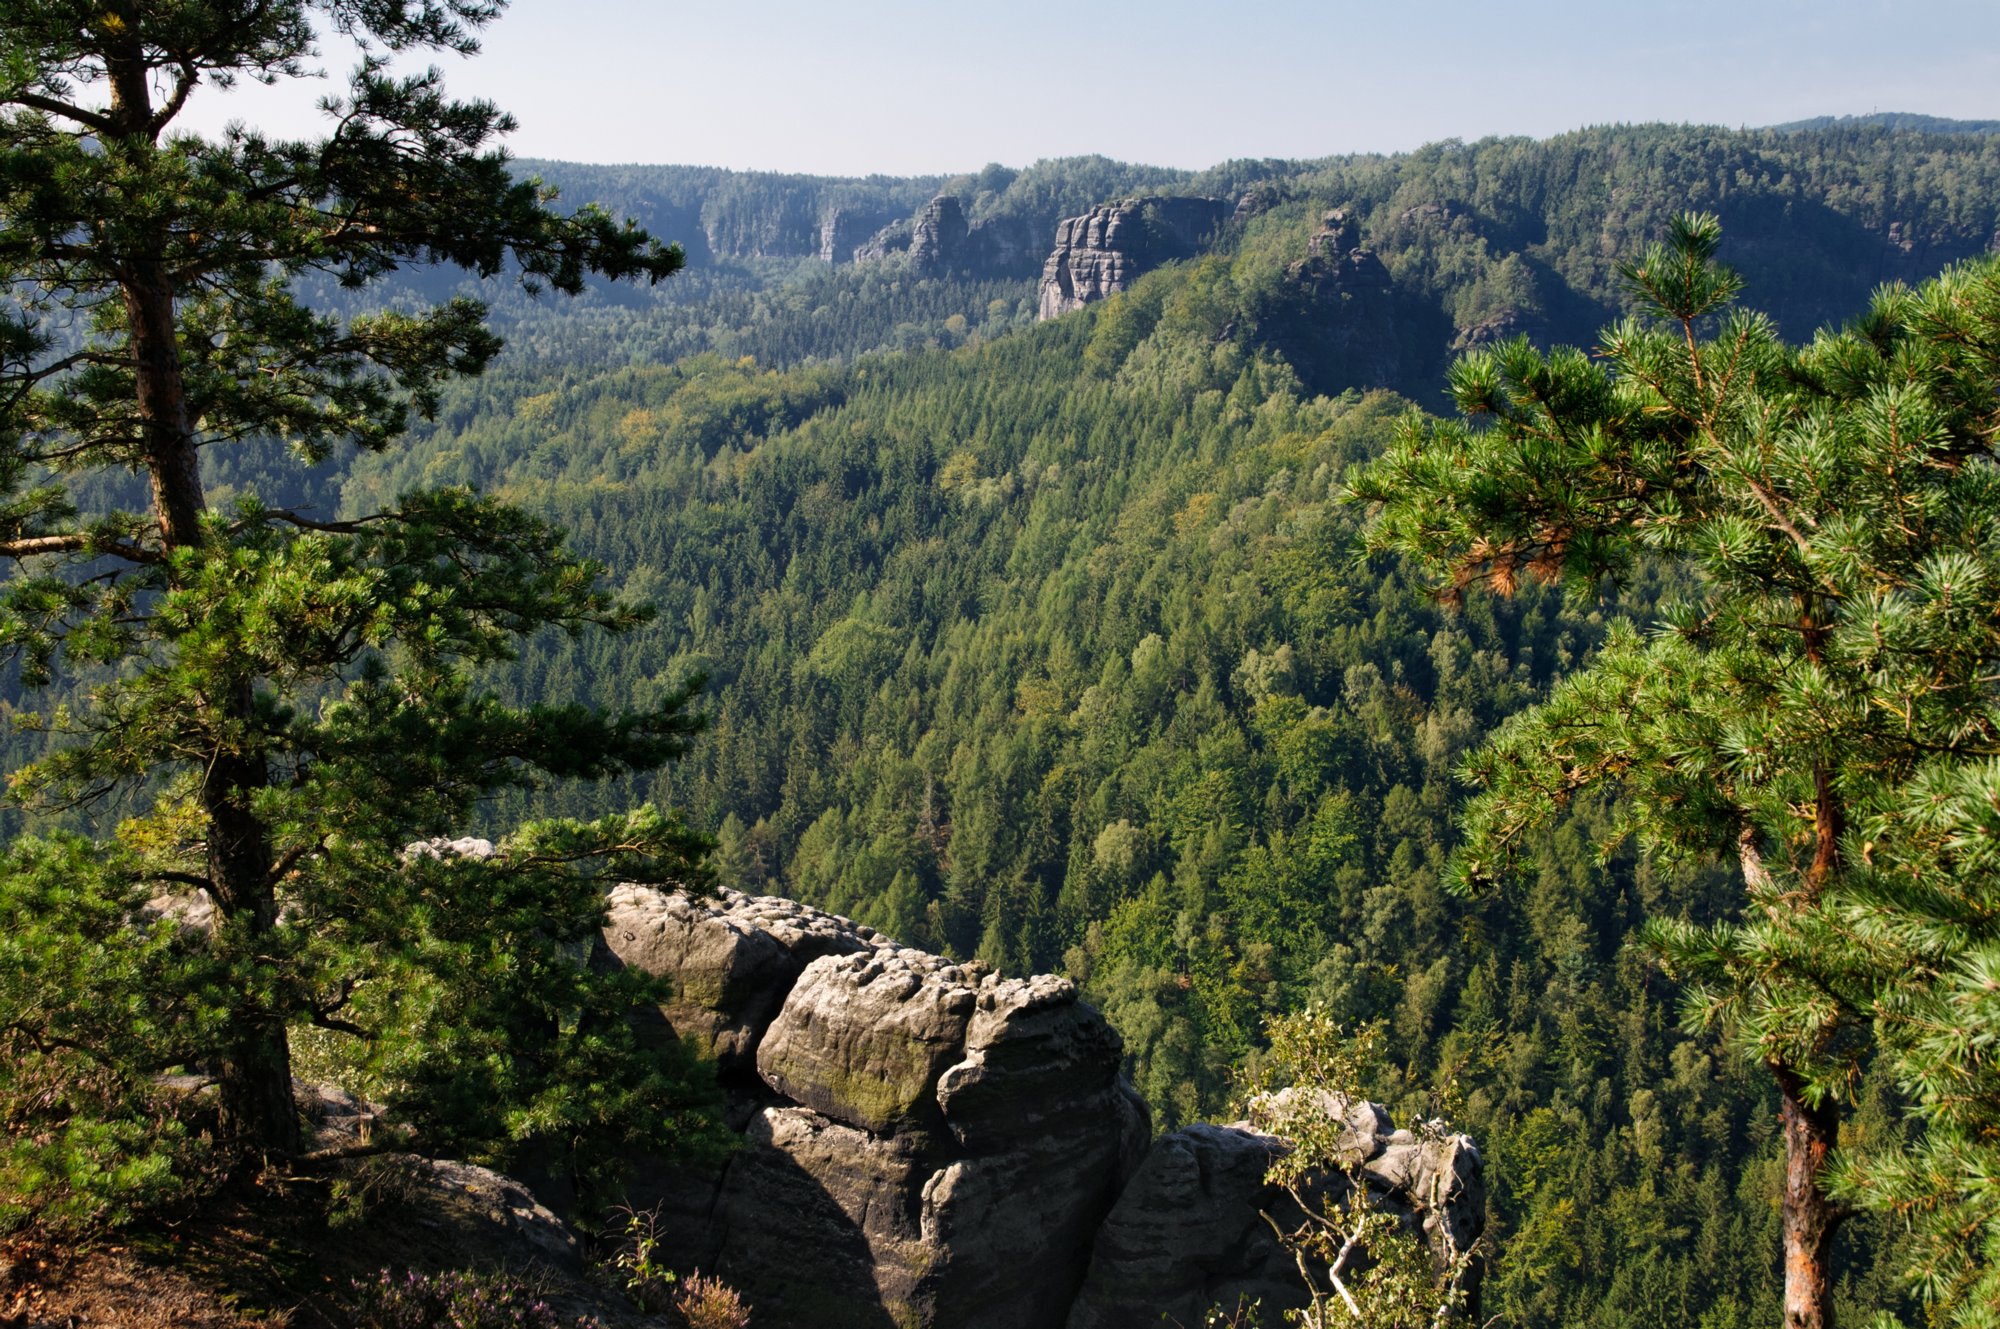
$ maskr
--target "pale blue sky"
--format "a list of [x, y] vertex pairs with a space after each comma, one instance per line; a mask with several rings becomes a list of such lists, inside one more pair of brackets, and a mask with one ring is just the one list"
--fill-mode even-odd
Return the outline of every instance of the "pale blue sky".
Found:
[[[1405, 150], [1439, 138], [1556, 133], [1596, 122], [1665, 120], [1757, 125], [1822, 114], [1898, 110], [1967, 118], [2000, 118], [2000, 4], [1992, 0], [1707, 0], [1646, 4], [1617, 0], [1240, 1], [1232, 6], [1177, 0], [875, 0], [692, 5], [673, 0], [514, 0], [474, 60], [442, 59], [454, 93], [492, 98], [522, 121], [509, 145], [517, 155], [603, 162], [671, 162], [837, 174], [936, 174], [1087, 152], [1192, 169], [1230, 158]], [[235, 114], [280, 131], [310, 132], [312, 97], [335, 83], [308, 92], [253, 90], [191, 106], [190, 125], [208, 130]], [[329, 47], [329, 64], [344, 74], [349, 56]]]

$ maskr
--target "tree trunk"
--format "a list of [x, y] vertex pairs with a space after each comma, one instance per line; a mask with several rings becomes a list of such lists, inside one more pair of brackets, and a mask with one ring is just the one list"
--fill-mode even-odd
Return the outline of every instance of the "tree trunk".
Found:
[[[262, 758], [224, 751], [212, 762], [201, 790], [209, 832], [209, 872], [223, 915], [243, 928], [242, 940], [253, 960], [255, 977], [232, 1013], [231, 1044], [223, 1057], [219, 1074], [223, 1135], [244, 1151], [269, 1158], [295, 1155], [303, 1144], [293, 1094], [288, 1035], [281, 1001], [265, 985], [273, 979], [270, 940], [277, 927], [277, 900], [270, 873], [270, 856], [264, 826], [249, 810], [249, 795], [269, 778]], [[232, 720], [248, 715], [255, 704], [250, 681], [246, 677], [226, 704]]]
[[[254, 1156], [283, 1157], [298, 1153], [302, 1140], [293, 1097], [288, 1038], [281, 1004], [274, 999], [270, 937], [278, 924], [267, 832], [251, 808], [251, 795], [269, 781], [262, 754], [242, 747], [255, 715], [254, 680], [247, 675], [225, 681], [207, 719], [214, 748], [203, 774], [201, 798], [207, 822], [208, 875], [219, 911], [231, 926], [231, 938], [253, 957], [254, 976], [232, 1010], [230, 1039], [218, 1066], [223, 1134], [230, 1144]], [[154, 507], [165, 550], [200, 546], [205, 501], [178, 343], [173, 284], [158, 262], [132, 262], [123, 289], [130, 331], [136, 395]]]
[[[1832, 1238], [1845, 1213], [1828, 1199], [1822, 1181], [1830, 1152], [1837, 1142], [1839, 1119], [1837, 1104], [1829, 1098], [1812, 1108], [1804, 1099], [1804, 1078], [1791, 1068], [1774, 1062], [1770, 1066], [1781, 1093], [1780, 1119], [1785, 1168], [1782, 1204], [1784, 1269], [1784, 1329], [1834, 1329], [1832, 1297]], [[1820, 777], [1821, 860], [1836, 863], [1840, 811], [1828, 779]], [[1746, 882], [1755, 889], [1768, 890], [1774, 885], [1757, 849], [1755, 829], [1745, 825], [1739, 837], [1739, 855]]]
[[199, 545], [205, 500], [199, 473], [199, 459], [187, 413], [185, 383], [175, 321], [175, 297], [171, 281], [158, 262], [134, 263], [123, 284], [133, 361], [135, 393], [155, 512], [167, 550]]
[[302, 1150], [302, 1133], [292, 1084], [288, 1032], [281, 1018], [266, 1008], [238, 1015], [234, 1042], [218, 1063], [220, 1129], [223, 1139], [242, 1156], [271, 1160], [294, 1157]]
[[1781, 1091], [1780, 1123], [1784, 1147], [1783, 1233], [1785, 1276], [1783, 1329], [1834, 1329], [1831, 1265], [1831, 1250], [1835, 1231], [1845, 1213], [1828, 1199], [1822, 1181], [1829, 1153], [1837, 1141], [1838, 1113], [1830, 1099], [1813, 1108], [1804, 1101], [1802, 1080], [1797, 1074], [1782, 1066], [1773, 1068]]

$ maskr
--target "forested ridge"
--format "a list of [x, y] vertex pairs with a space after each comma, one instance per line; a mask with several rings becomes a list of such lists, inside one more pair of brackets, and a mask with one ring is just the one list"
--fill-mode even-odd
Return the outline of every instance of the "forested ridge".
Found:
[[[1480, 1141], [1495, 1209], [1486, 1313], [1519, 1326], [1763, 1325], [1777, 1322], [1780, 1170], [1772, 1088], [1680, 1021], [1677, 990], [1635, 941], [1645, 918], [1727, 919], [1742, 896], [1729, 864], [1651, 865], [1615, 834], [1618, 808], [1586, 796], [1535, 838], [1509, 888], [1471, 899], [1445, 889], [1467, 751], [1591, 655], [1618, 619], [1646, 625], [1674, 589], [1651, 564], [1581, 595], [1525, 580], [1513, 596], [1443, 604], [1400, 559], [1366, 552], [1346, 483], [1411, 409], [1443, 410], [1444, 370], [1456, 353], [1515, 336], [1585, 346], [1630, 304], [1618, 271], [1683, 208], [1716, 212], [1751, 302], [1794, 340], [1859, 312], [1872, 288], [1985, 252], [2000, 233], [2000, 139], [1843, 123], [1772, 131], [1632, 125], [1312, 162], [1244, 161], [1190, 174], [1084, 159], [935, 179], [830, 181], [673, 168], [515, 164], [687, 246], [689, 269], [656, 291], [597, 287], [560, 309], [457, 274], [400, 272], [360, 293], [312, 291], [327, 308], [479, 293], [509, 345], [480, 378], [447, 385], [408, 448], [296, 469], [272, 453], [207, 463], [212, 490], [361, 518], [417, 488], [466, 485], [544, 517], [658, 617], [619, 637], [546, 632], [482, 675], [508, 701], [667, 706], [696, 674], [707, 727], [678, 764], [592, 784], [496, 792], [467, 831], [658, 803], [714, 834], [717, 880], [844, 912], [910, 943], [1019, 972], [1066, 971], [1117, 1026], [1158, 1127], [1224, 1115], [1268, 1017], [1315, 1004], [1346, 1024], [1385, 1021], [1394, 1069], [1370, 1089], [1404, 1117], [1444, 1114]], [[1046, 225], [1098, 202], [1148, 192], [1249, 199], [1210, 250], [1075, 315], [1036, 324], [1033, 270], [918, 276], [897, 258], [823, 263], [820, 228], [843, 207], [892, 228], [939, 191], [960, 196], [970, 217]], [[1302, 336], [1340, 315], [1301, 291], [1299, 268], [1334, 208], [1387, 272], [1389, 321], [1357, 342]], [[1849, 1325], [1880, 1309], [1915, 1314], [1892, 1224], [1858, 1216], [1843, 1228], [1839, 1306]], [[1856, 1139], [1903, 1132], [1901, 1105], [1874, 1079], [1847, 1128]]]
[[[1436, 144], [1412, 153], [1307, 160], [1241, 159], [1197, 173], [1131, 165], [1096, 157], [1053, 159], [1021, 169], [993, 165], [956, 177], [838, 179], [667, 166], [597, 166], [526, 160], [513, 167], [558, 189], [565, 205], [594, 200], [683, 245], [688, 270], [654, 289], [602, 284], [557, 308], [503, 281], [472, 282], [449, 270], [397, 272], [353, 295], [325, 285], [316, 298], [354, 307], [463, 293], [488, 301], [513, 357], [565, 368], [661, 362], [707, 351], [775, 367], [962, 341], [972, 331], [996, 332], [1032, 314], [1035, 284], [1057, 220], [1119, 197], [1170, 194], [1244, 200], [1243, 214], [1279, 210], [1286, 224], [1266, 229], [1261, 279], [1275, 288], [1283, 265], [1302, 258], [1320, 209], [1346, 208], [1397, 284], [1399, 318], [1387, 335], [1398, 354], [1391, 385], [1434, 406], [1452, 347], [1507, 331], [1584, 345], [1622, 301], [1616, 268], [1679, 207], [1704, 207], [1722, 217], [1729, 260], [1757, 277], [1760, 304], [1793, 337], [1851, 316], [1879, 281], [1912, 280], [1988, 248], [1999, 225], [2000, 147], [1990, 135], [1902, 130], [1859, 120], [1802, 128], [1739, 131], [1699, 126], [1604, 126], [1542, 140], [1514, 138]], [[1020, 258], [972, 281], [910, 275], [897, 259], [854, 264], [850, 245], [821, 261], [822, 227], [843, 212], [902, 227], [930, 196], [958, 197], [970, 222], [1018, 225], [1027, 239]], [[1340, 380], [1341, 366], [1295, 365], [1311, 384]], [[1254, 309], [1275, 327], [1286, 315], [1271, 289]]]

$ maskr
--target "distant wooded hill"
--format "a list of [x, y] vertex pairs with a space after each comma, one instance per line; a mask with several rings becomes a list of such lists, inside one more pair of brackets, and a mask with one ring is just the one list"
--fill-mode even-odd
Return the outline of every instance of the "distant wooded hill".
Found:
[[2000, 120], [1963, 120], [1906, 112], [1874, 112], [1864, 115], [1833, 116], [1826, 115], [1770, 126], [1781, 133], [1836, 128], [1876, 127], [1899, 131], [1938, 134], [1989, 134], [2000, 132]]
[[[588, 166], [538, 160], [518, 164], [577, 201], [596, 200], [686, 247], [690, 270], [655, 290], [601, 289], [576, 302], [531, 301], [506, 282], [470, 283], [451, 273], [412, 274], [368, 293], [320, 292], [335, 307], [469, 290], [488, 298], [517, 355], [551, 367], [659, 363], [707, 352], [781, 367], [988, 337], [1033, 319], [1036, 284], [1060, 220], [1119, 197], [1198, 194], [1231, 202], [1238, 221], [1217, 231], [1213, 244], [1256, 288], [1242, 310], [1262, 343], [1279, 350], [1312, 390], [1386, 386], [1429, 401], [1453, 351], [1517, 333], [1552, 342], [1586, 342], [1625, 306], [1616, 270], [1684, 206], [1716, 211], [1725, 225], [1725, 256], [1748, 276], [1761, 304], [1795, 338], [1849, 315], [1881, 281], [1912, 281], [1991, 247], [2000, 231], [2000, 139], [1981, 133], [1908, 132], [1964, 124], [1888, 114], [1746, 132], [1696, 126], [1605, 126], [1543, 140], [1448, 142], [1399, 156], [1361, 155], [1305, 161], [1237, 160], [1194, 174], [1085, 156], [943, 177], [845, 179], [674, 166]], [[969, 227], [1002, 241], [928, 264], [913, 261], [911, 243], [926, 204], [948, 194]], [[1353, 240], [1387, 275], [1377, 290], [1306, 263], [1325, 210], [1346, 211]]]

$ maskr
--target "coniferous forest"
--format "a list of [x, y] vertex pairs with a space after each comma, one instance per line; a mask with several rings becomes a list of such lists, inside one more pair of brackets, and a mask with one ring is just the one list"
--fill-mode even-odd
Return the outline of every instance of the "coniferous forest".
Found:
[[[1065, 973], [1115, 1026], [1156, 1131], [1234, 1116], [1278, 1017], [1309, 1009], [1379, 1035], [1387, 1056], [1361, 1088], [1403, 1120], [1443, 1116], [1479, 1142], [1491, 1204], [1483, 1314], [1501, 1326], [1996, 1324], [1991, 877], [1995, 449], [2000, 140], [1953, 124], [1838, 121], [1764, 130], [1629, 125], [1314, 161], [1236, 160], [1196, 174], [1083, 157], [934, 178], [828, 178], [488, 159], [483, 133], [388, 79], [360, 91], [351, 160], [238, 141], [231, 171], [48, 142], [49, 108], [7, 98], [0, 259], [13, 283], [1, 415], [10, 803], [0, 1222], [16, 1233], [115, 1226], [227, 1173], [222, 1147], [148, 1096], [149, 1075], [220, 1059], [223, 1115], [270, 1157], [298, 1148], [253, 1081], [276, 1036], [404, 1099], [428, 1139], [505, 1160], [570, 1141], [579, 1176], [605, 1183], [604, 1149], [665, 1131], [692, 1155], [711, 1148], [698, 1067], [635, 1069], [608, 1013], [649, 993], [548, 960], [498, 976], [494, 948], [550, 958], [590, 930], [601, 879], [698, 879], [842, 913], [911, 945], [1018, 974]], [[85, 330], [52, 317], [131, 281], [128, 255], [88, 252], [62, 202], [90, 173], [136, 211], [164, 179], [209, 200], [297, 191], [299, 216], [243, 208], [257, 264], [170, 226], [169, 260], [210, 274], [180, 311], [205, 516], [149, 526], [163, 453], [118, 356], [146, 336], [129, 300]], [[1193, 252], [1062, 318], [1038, 318], [1037, 281], [1056, 223], [1110, 201], [1167, 195], [1224, 199], [1227, 219]], [[1832, 1151], [1825, 1319], [1791, 1319], [1792, 1121], [1812, 1118]], [[119, 923], [132, 890], [202, 880], [247, 922], [200, 956]], [[984, 234], [1034, 239], [966, 263], [912, 261], [912, 219], [943, 194]], [[405, 842], [527, 826], [519, 860], [407, 867]], [[214, 846], [246, 808], [276, 873], [228, 879]], [[188, 752], [239, 750], [251, 731], [262, 755], [229, 791]], [[372, 221], [329, 243], [298, 218], [330, 196]], [[456, 229], [408, 201], [429, 190], [494, 220]], [[428, 119], [436, 141], [392, 178], [399, 123]], [[447, 20], [393, 4], [410, 15], [405, 40], [450, 45]], [[470, 890], [503, 906], [476, 928], [445, 906]], [[266, 392], [239, 360], [285, 364]], [[0, 4], [9, 32], [46, 7]]]

